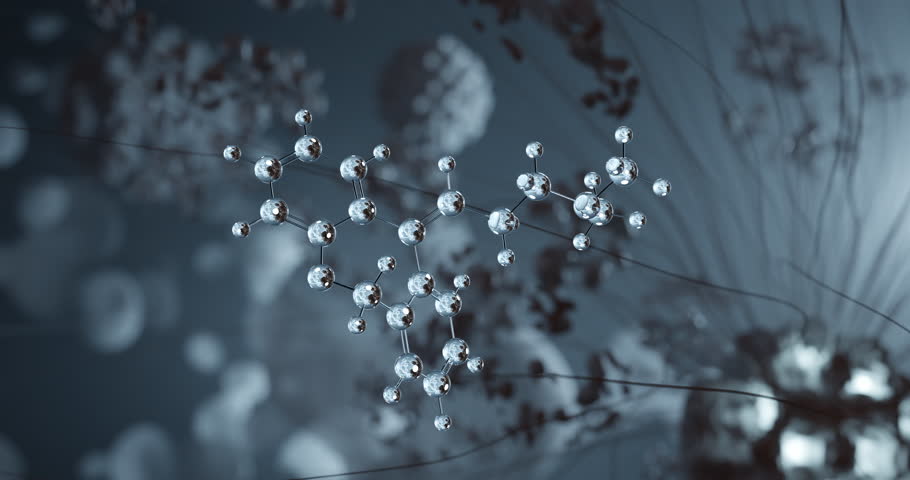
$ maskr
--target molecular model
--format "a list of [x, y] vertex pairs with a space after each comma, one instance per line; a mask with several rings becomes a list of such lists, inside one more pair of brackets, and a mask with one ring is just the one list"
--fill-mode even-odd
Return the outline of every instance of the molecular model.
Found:
[[[301, 109], [295, 116], [296, 123], [304, 129], [304, 135], [296, 141], [293, 152], [282, 157], [266, 156], [251, 162], [256, 178], [270, 186], [270, 197], [261, 204], [258, 218], [250, 222], [236, 222], [232, 228], [233, 235], [241, 238], [249, 235], [253, 226], [261, 222], [271, 225], [290, 224], [306, 232], [309, 243], [320, 249], [320, 263], [309, 268], [307, 276], [308, 286], [319, 291], [326, 291], [335, 286], [351, 291], [354, 305], [360, 311], [349, 319], [347, 327], [352, 334], [362, 334], [368, 326], [363, 312], [380, 306], [386, 310], [386, 322], [392, 330], [400, 333], [403, 352], [395, 361], [393, 370], [398, 378], [396, 383], [385, 388], [382, 395], [387, 404], [396, 404], [401, 400], [401, 383], [421, 379], [424, 392], [438, 401], [439, 414], [433, 423], [440, 432], [452, 427], [452, 419], [444, 411], [443, 398], [452, 389], [449, 374], [452, 368], [464, 364], [473, 373], [479, 372], [485, 365], [481, 357], [469, 357], [469, 347], [466, 341], [456, 337], [453, 318], [461, 311], [462, 303], [460, 292], [471, 284], [468, 275], [456, 275], [453, 290], [437, 290], [433, 275], [421, 269], [418, 246], [426, 236], [426, 227], [441, 216], [457, 216], [466, 208], [465, 197], [452, 187], [451, 173], [455, 168], [455, 158], [445, 157], [438, 161], [438, 169], [446, 174], [448, 188], [438, 196], [436, 207], [420, 219], [409, 218], [398, 224], [378, 216], [376, 203], [365, 196], [363, 181], [367, 175], [369, 162], [389, 159], [390, 149], [385, 145], [377, 145], [372, 152], [372, 157], [366, 160], [356, 155], [347, 156], [341, 163], [339, 169], [343, 181], [352, 183], [354, 198], [347, 208], [347, 217], [337, 222], [319, 219], [307, 225], [305, 220], [290, 213], [287, 203], [275, 195], [275, 184], [281, 177], [285, 167], [297, 161], [308, 163], [317, 161], [322, 154], [322, 144], [318, 138], [308, 134], [307, 127], [312, 121], [311, 112]], [[385, 273], [395, 270], [398, 262], [391, 256], [382, 256], [377, 263], [379, 272], [375, 279], [362, 281], [352, 287], [336, 281], [334, 269], [325, 263], [324, 250], [337, 239], [337, 227], [349, 221], [358, 225], [367, 225], [375, 219], [396, 227], [399, 240], [407, 247], [413, 247], [417, 271], [407, 279], [407, 289], [411, 296], [406, 302], [384, 303], [380, 280]], [[434, 298], [436, 313], [449, 320], [451, 337], [441, 349], [445, 363], [441, 369], [425, 372], [422, 358], [410, 352], [407, 330], [413, 324], [415, 315], [412, 304], [416, 298]], [[232, 163], [241, 160], [241, 148], [231, 145], [223, 151], [224, 159]]]

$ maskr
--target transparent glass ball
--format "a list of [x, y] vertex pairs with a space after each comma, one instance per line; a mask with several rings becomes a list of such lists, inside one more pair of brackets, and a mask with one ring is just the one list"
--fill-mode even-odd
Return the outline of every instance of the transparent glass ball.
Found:
[[444, 216], [455, 216], [461, 213], [465, 207], [465, 198], [459, 191], [453, 190], [446, 190], [440, 194], [437, 200], [437, 208]]
[[539, 142], [535, 141], [527, 144], [525, 151], [526, 155], [530, 158], [533, 159], [542, 157], [543, 153], [543, 145]]
[[497, 255], [497, 260], [500, 265], [505, 267], [513, 265], [515, 263], [516, 257], [514, 251], [511, 249], [506, 248], [499, 251]]
[[396, 330], [405, 330], [413, 324], [414, 318], [414, 311], [410, 306], [404, 303], [395, 303], [389, 307], [389, 309], [386, 313], [386, 319], [389, 326]]
[[600, 204], [596, 215], [590, 218], [589, 221], [596, 226], [601, 226], [605, 225], [611, 221], [614, 215], [614, 209], [612, 204], [604, 198], [600, 198]]
[[577, 233], [573, 238], [572, 243], [574, 248], [579, 251], [585, 251], [590, 247], [591, 243], [590, 237], [584, 233]]
[[395, 360], [394, 371], [398, 377], [403, 380], [413, 380], [421, 376], [423, 368], [422, 360], [415, 353], [404, 353]]
[[394, 386], [386, 386], [383, 391], [383, 397], [384, 401], [388, 404], [397, 404], [401, 398], [401, 394], [400, 389]]
[[455, 170], [456, 164], [455, 159], [451, 156], [447, 156], [439, 159], [437, 163], [438, 168], [441, 172], [445, 173], [449, 173]]
[[374, 147], [372, 152], [373, 158], [380, 161], [387, 160], [390, 156], [390, 149], [387, 145], [383, 144], [379, 144]]
[[301, 109], [296, 113], [294, 118], [296, 123], [301, 126], [309, 125], [312, 121], [312, 115], [310, 111], [305, 109]]
[[395, 258], [391, 256], [383, 256], [378, 259], [377, 263], [377, 267], [379, 271], [383, 273], [393, 271], [396, 267], [397, 263]]
[[477, 373], [481, 371], [484, 366], [484, 360], [480, 357], [470, 357], [467, 362], [467, 366], [468, 370], [472, 373]]
[[427, 272], [416, 272], [409, 277], [407, 284], [408, 291], [412, 295], [419, 298], [423, 298], [431, 295], [435, 286], [435, 281], [432, 275]]
[[468, 360], [469, 354], [469, 346], [463, 339], [457, 338], [450, 338], [445, 344], [442, 350], [443, 358], [454, 365], [462, 365]]
[[640, 230], [646, 224], [647, 220], [646, 216], [640, 211], [635, 211], [630, 214], [628, 218], [628, 224], [636, 230]]
[[670, 193], [671, 189], [671, 184], [669, 180], [663, 178], [659, 178], [652, 184], [652, 190], [655, 195], [659, 197], [666, 197]]
[[348, 214], [351, 218], [351, 221], [359, 225], [366, 225], [376, 218], [377, 208], [373, 201], [367, 198], [359, 198], [352, 201], [349, 205], [348, 210]]
[[322, 146], [321, 142], [317, 137], [310, 135], [304, 135], [295, 142], [294, 149], [296, 155], [298, 159], [304, 162], [314, 162], [320, 158], [322, 151]]
[[441, 415], [437, 415], [434, 420], [435, 428], [439, 431], [444, 431], [449, 430], [452, 426], [452, 420], [450, 416], [445, 414]]
[[507, 208], [499, 208], [490, 213], [488, 220], [488, 227], [494, 234], [501, 235], [514, 231], [519, 227], [520, 223], [519, 218]]
[[631, 141], [633, 137], [633, 132], [631, 128], [626, 126], [621, 126], [616, 129], [614, 136], [615, 140], [619, 143], [625, 144]]
[[414, 246], [419, 244], [424, 240], [426, 233], [426, 227], [421, 221], [412, 218], [404, 221], [398, 226], [398, 237], [403, 244], [407, 246]]
[[638, 178], [638, 166], [633, 160], [628, 157], [621, 157], [622, 165], [622, 169], [616, 174], [611, 174], [610, 177], [613, 182], [619, 185], [624, 186], [630, 185], [632, 183]]
[[366, 162], [362, 157], [356, 155], [352, 155], [345, 158], [341, 163], [339, 167], [340, 174], [345, 181], [350, 182], [360, 180], [366, 177], [368, 169]]
[[440, 316], [447, 317], [451, 317], [457, 315], [460, 311], [462, 304], [461, 296], [453, 291], [446, 291], [444, 292], [440, 292], [436, 298], [435, 303], [435, 309]]
[[308, 272], [307, 276], [307, 280], [310, 288], [319, 291], [324, 291], [330, 289], [334, 283], [335, 275], [333, 268], [325, 264], [319, 264], [311, 267]]
[[587, 220], [595, 216], [599, 211], [601, 204], [600, 199], [592, 192], [585, 191], [577, 195], [573, 203], [573, 212], [581, 219]]
[[288, 206], [283, 200], [276, 198], [272, 198], [263, 202], [260, 208], [260, 218], [265, 224], [276, 225], [286, 222], [289, 212]]
[[382, 296], [382, 291], [379, 285], [369, 281], [356, 284], [352, 293], [353, 300], [356, 306], [361, 308], [368, 309], [374, 308], [380, 303]]
[[235, 222], [232, 227], [232, 233], [235, 237], [242, 238], [247, 237], [252, 229], [249, 224], [245, 222]]
[[365, 319], [361, 317], [357, 316], [352, 316], [349, 320], [347, 327], [349, 332], [353, 334], [360, 334], [364, 332], [366, 328], [367, 324]]
[[516, 185], [523, 193], [529, 199], [537, 201], [545, 199], [549, 194], [551, 190], [551, 182], [547, 175], [537, 172], [527, 172], [519, 175], [516, 180]]
[[622, 157], [617, 157], [615, 156], [608, 159], [605, 163], [605, 169], [609, 176], [619, 175], [622, 171], [623, 167], [623, 162]]
[[223, 158], [227, 161], [232, 163], [236, 162], [240, 160], [242, 155], [240, 147], [233, 145], [229, 145], [224, 148], [223, 153]]
[[459, 289], [463, 289], [468, 287], [471, 283], [470, 277], [466, 274], [462, 274], [455, 277], [454, 282], [455, 287]]
[[254, 173], [257, 179], [264, 183], [271, 183], [277, 181], [282, 176], [283, 167], [279, 160], [275, 157], [271, 156], [263, 156], [254, 164]]
[[308, 240], [313, 246], [322, 247], [330, 245], [336, 240], [336, 233], [334, 225], [330, 222], [326, 220], [320, 219], [311, 223], [307, 229], [307, 236]]
[[448, 376], [441, 371], [437, 370], [429, 372], [424, 376], [423, 383], [423, 388], [426, 394], [431, 397], [440, 397], [446, 395], [449, 391], [451, 387], [451, 382]]
[[601, 184], [602, 180], [601, 176], [597, 173], [592, 171], [585, 174], [584, 179], [584, 184], [587, 188], [591, 189], [595, 189], [597, 187]]

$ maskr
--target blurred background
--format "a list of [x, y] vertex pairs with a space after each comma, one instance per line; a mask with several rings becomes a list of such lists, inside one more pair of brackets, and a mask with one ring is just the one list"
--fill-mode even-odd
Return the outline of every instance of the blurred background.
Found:
[[[733, 478], [910, 478], [909, 332], [898, 324], [907, 319], [910, 192], [905, 129], [910, 5], [899, 1], [839, 1], [403, 0], [198, 0], [34, 0], [6, 5], [0, 32], [0, 199], [5, 213], [0, 240], [0, 479], [285, 479], [370, 470], [353, 478]], [[640, 167], [638, 181], [604, 192], [622, 217], [589, 232], [595, 249], [575, 251], [570, 237], [589, 228], [560, 197], [524, 202], [516, 211], [522, 226], [507, 237], [518, 261], [506, 269], [495, 261], [502, 242], [471, 211], [429, 224], [420, 263], [447, 290], [458, 273], [471, 275], [456, 329], [487, 365], [479, 375], [457, 368], [445, 406], [454, 427], [438, 433], [432, 423], [438, 407], [414, 381], [403, 385], [400, 404], [385, 405], [381, 390], [396, 380], [392, 365], [402, 346], [379, 309], [366, 312], [367, 331], [352, 336], [345, 325], [357, 311], [343, 287], [319, 293], [308, 287], [307, 271], [320, 257], [301, 229], [256, 224], [248, 239], [231, 236], [234, 221], [252, 221], [269, 193], [247, 163], [222, 160], [224, 145], [240, 145], [246, 159], [290, 153], [302, 130], [293, 120], [300, 107], [314, 114], [307, 131], [323, 142], [319, 162], [289, 165], [275, 188], [298, 218], [344, 219], [352, 190], [337, 174], [341, 159], [387, 144], [391, 158], [371, 163], [364, 187], [384, 218], [396, 222], [428, 213], [447, 184], [435, 162], [447, 154], [458, 161], [452, 183], [477, 209], [511, 208], [523, 197], [515, 177], [532, 168], [524, 145], [539, 140], [546, 150], [540, 164], [556, 191], [572, 196], [585, 190], [583, 178], [622, 151], [613, 131], [628, 124], [635, 134], [624, 150]], [[377, 257], [393, 254], [400, 267], [382, 278], [385, 303], [405, 300], [414, 257], [387, 223], [342, 224], [325, 258], [346, 286], [375, 277]], [[449, 328], [426, 299], [417, 299], [409, 343], [428, 368], [439, 368]], [[698, 391], [605, 383], [603, 379], [707, 387]], [[672, 194], [659, 198], [650, 185], [659, 177], [672, 181]], [[648, 215], [641, 231], [626, 222], [633, 210]], [[768, 397], [717, 392], [724, 388]]]

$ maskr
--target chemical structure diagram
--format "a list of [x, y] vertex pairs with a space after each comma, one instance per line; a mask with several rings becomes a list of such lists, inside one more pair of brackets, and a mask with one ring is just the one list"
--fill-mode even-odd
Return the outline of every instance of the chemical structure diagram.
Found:
[[[587, 189], [573, 199], [552, 190], [549, 177], [537, 169], [544, 148], [538, 141], [527, 144], [526, 153], [533, 162], [534, 171], [518, 175], [517, 186], [525, 195], [512, 209], [498, 208], [488, 213], [467, 205], [464, 194], [452, 188], [452, 173], [456, 167], [455, 159], [449, 156], [438, 159], [437, 168], [446, 175], [447, 189], [438, 195], [435, 208], [419, 219], [409, 217], [398, 224], [378, 215], [377, 205], [365, 195], [364, 182], [371, 162], [390, 159], [390, 148], [383, 144], [375, 146], [369, 159], [353, 154], [342, 160], [339, 169], [341, 178], [352, 185], [354, 196], [348, 207], [346, 217], [335, 223], [322, 218], [309, 222], [293, 214], [285, 201], [276, 195], [275, 183], [282, 178], [285, 168], [296, 162], [315, 163], [322, 155], [322, 141], [307, 132], [313, 115], [306, 109], [296, 112], [295, 121], [305, 133], [294, 143], [294, 151], [281, 157], [266, 155], [256, 160], [247, 160], [253, 167], [254, 177], [269, 185], [269, 196], [260, 206], [258, 218], [249, 222], [239, 221], [232, 226], [233, 236], [241, 238], [249, 236], [253, 227], [260, 223], [276, 226], [289, 224], [306, 232], [308, 242], [320, 251], [319, 263], [309, 268], [307, 278], [309, 288], [325, 292], [336, 286], [350, 291], [357, 313], [351, 316], [347, 324], [349, 333], [361, 335], [367, 328], [366, 311], [382, 307], [389, 327], [400, 334], [402, 351], [392, 366], [398, 381], [383, 389], [382, 396], [387, 404], [397, 404], [401, 401], [403, 383], [419, 380], [426, 395], [438, 402], [439, 412], [433, 423], [438, 431], [451, 429], [453, 419], [445, 413], [443, 399], [452, 389], [450, 373], [455, 366], [466, 365], [471, 373], [481, 372], [485, 363], [481, 357], [471, 356], [467, 341], [457, 337], [454, 319], [463, 307], [461, 292], [470, 286], [471, 280], [467, 274], [456, 275], [453, 289], [437, 289], [434, 275], [421, 269], [418, 247], [426, 238], [428, 226], [441, 217], [456, 217], [466, 210], [486, 217], [489, 231], [502, 237], [502, 248], [497, 255], [497, 262], [505, 268], [515, 263], [516, 255], [509, 247], [505, 236], [517, 230], [521, 222], [514, 212], [525, 200], [539, 201], [547, 198], [550, 193], [573, 202], [573, 210], [578, 217], [592, 222], [590, 227], [604, 225], [615, 216], [612, 204], [600, 195], [613, 184], [630, 185], [638, 176], [638, 166], [625, 155], [625, 144], [633, 138], [631, 129], [622, 126], [616, 132], [616, 140], [623, 145], [622, 156], [607, 159], [606, 166], [611, 182], [597, 193], [602, 178], [593, 171], [585, 175], [584, 182]], [[382, 256], [377, 260], [378, 275], [351, 286], [337, 281], [334, 268], [325, 261], [325, 249], [337, 241], [337, 228], [348, 222], [362, 226], [377, 220], [397, 228], [398, 238], [403, 245], [413, 248], [416, 270], [407, 279], [408, 301], [385, 303], [380, 282], [384, 274], [396, 270], [399, 262], [392, 256]], [[414, 301], [430, 297], [434, 299], [435, 313], [449, 322], [451, 336], [442, 347], [443, 366], [437, 370], [425, 371], [423, 360], [409, 349], [408, 330], [415, 321]], [[230, 163], [240, 162], [242, 155], [240, 147], [231, 144], [223, 150], [223, 158]], [[577, 250], [585, 250], [591, 245], [587, 231], [574, 236], [573, 244]], [[659, 179], [653, 183], [654, 194], [665, 197], [671, 188], [668, 181]], [[628, 220], [632, 227], [640, 229], [647, 219], [639, 212], [632, 212]]]

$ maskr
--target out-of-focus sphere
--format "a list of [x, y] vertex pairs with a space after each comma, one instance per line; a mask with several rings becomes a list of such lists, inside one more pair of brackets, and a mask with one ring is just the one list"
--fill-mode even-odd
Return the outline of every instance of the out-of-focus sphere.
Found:
[[610, 177], [613, 182], [619, 185], [624, 186], [630, 185], [632, 183], [638, 178], [638, 166], [630, 157], [621, 157], [622, 165], [622, 169], [616, 174], [611, 174]]
[[376, 307], [381, 300], [382, 294], [381, 288], [376, 284], [372, 282], [361, 282], [356, 284], [352, 293], [353, 300], [356, 306], [365, 309], [371, 309]]
[[444, 415], [437, 415], [434, 420], [435, 428], [439, 431], [445, 431], [450, 429], [452, 425], [452, 420], [450, 416], [442, 414]]
[[387, 160], [390, 156], [390, 149], [387, 145], [383, 144], [379, 144], [374, 147], [372, 152], [373, 158], [380, 161]]
[[330, 289], [334, 283], [335, 275], [333, 268], [328, 265], [324, 264], [319, 264], [311, 267], [308, 272], [307, 279], [310, 288], [319, 291], [324, 291]]
[[467, 366], [468, 370], [472, 373], [477, 373], [481, 371], [484, 366], [484, 360], [480, 357], [473, 357], [468, 359]]
[[543, 153], [543, 146], [540, 142], [534, 141], [536, 142], [531, 142], [527, 144], [525, 151], [527, 156], [532, 159], [538, 158], [542, 157]]
[[344, 159], [341, 163], [339, 168], [341, 176], [345, 181], [350, 182], [365, 179], [368, 169], [367, 164], [362, 157], [355, 155], [351, 155]]
[[336, 234], [334, 225], [329, 221], [320, 219], [311, 223], [307, 229], [307, 234], [308, 240], [313, 246], [322, 247], [330, 245], [336, 240]]
[[395, 258], [391, 256], [383, 256], [378, 259], [377, 264], [379, 271], [383, 273], [393, 271], [396, 267], [397, 262]]
[[283, 167], [279, 160], [272, 156], [262, 156], [256, 163], [254, 166], [254, 173], [257, 179], [264, 183], [271, 183], [276, 181], [281, 178]]
[[350, 203], [348, 209], [348, 213], [354, 223], [361, 225], [366, 225], [376, 218], [377, 210], [376, 205], [369, 198], [358, 198]]
[[388, 404], [396, 404], [400, 401], [401, 397], [401, 393], [399, 389], [393, 386], [386, 386], [383, 391], [383, 397], [384, 401]]
[[404, 221], [398, 226], [398, 237], [403, 244], [409, 246], [414, 246], [419, 244], [424, 240], [426, 232], [426, 227], [421, 221], [412, 218]]
[[469, 354], [469, 346], [463, 339], [457, 338], [452, 338], [447, 341], [442, 349], [442, 353], [445, 360], [455, 365], [462, 365], [468, 360]]
[[272, 198], [263, 202], [260, 208], [260, 217], [265, 224], [276, 225], [286, 222], [289, 212], [287, 204], [283, 200], [276, 198]]
[[579, 251], [585, 251], [590, 247], [591, 243], [590, 237], [584, 233], [579, 233], [574, 236], [572, 243], [575, 249]]
[[295, 121], [299, 126], [303, 126], [308, 125], [312, 122], [312, 115], [310, 111], [305, 109], [302, 109], [295, 113]]
[[622, 172], [623, 166], [623, 161], [621, 157], [615, 157], [615, 156], [608, 159], [605, 163], [605, 169], [610, 177], [618, 175]]
[[585, 191], [577, 195], [573, 203], [573, 212], [580, 218], [586, 220], [590, 219], [598, 213], [601, 206], [601, 201], [594, 193]]
[[235, 222], [232, 227], [232, 233], [235, 237], [242, 238], [247, 237], [252, 229], [249, 224], [245, 222]]
[[395, 361], [394, 370], [396, 374], [400, 379], [409, 381], [420, 377], [423, 369], [422, 361], [415, 353], [406, 353], [399, 356]]
[[464, 210], [465, 204], [465, 198], [459, 191], [453, 190], [446, 190], [440, 194], [437, 200], [437, 209], [445, 216], [455, 216], [459, 214]]
[[435, 286], [435, 281], [432, 275], [427, 272], [416, 272], [409, 277], [407, 284], [408, 291], [412, 295], [419, 298], [423, 298], [431, 295]]
[[633, 133], [632, 129], [626, 126], [620, 126], [615, 132], [614, 137], [617, 142], [623, 144], [627, 143], [631, 141], [633, 137]]
[[455, 287], [459, 289], [463, 289], [468, 287], [471, 283], [470, 277], [466, 274], [462, 274], [455, 277], [454, 282]]
[[322, 150], [321, 142], [317, 137], [310, 135], [304, 135], [296, 141], [294, 147], [295, 153], [298, 159], [304, 162], [314, 162], [321, 156]]
[[505, 267], [513, 265], [516, 259], [514, 251], [510, 249], [506, 248], [499, 251], [497, 255], [497, 260], [500, 265]]
[[365, 319], [361, 317], [357, 316], [352, 316], [349, 320], [347, 327], [349, 332], [353, 334], [360, 334], [364, 332], [366, 328], [367, 324]]
[[414, 318], [414, 311], [410, 306], [404, 303], [397, 303], [390, 306], [388, 311], [386, 313], [386, 319], [389, 326], [396, 330], [405, 330], [413, 324]]
[[602, 181], [601, 177], [598, 173], [594, 172], [587, 172], [584, 177], [584, 184], [588, 189], [593, 189], [600, 185]]
[[494, 234], [501, 235], [514, 231], [519, 227], [520, 223], [519, 218], [507, 208], [499, 208], [490, 213], [488, 220], [488, 227]]
[[455, 159], [451, 156], [447, 156], [439, 159], [437, 165], [439, 170], [444, 173], [448, 173], [452, 172], [456, 168], [456, 164]]
[[453, 317], [459, 313], [462, 305], [461, 297], [453, 291], [440, 292], [436, 299], [435, 304], [435, 308], [438, 314], [444, 317]]
[[549, 194], [551, 190], [551, 182], [547, 175], [537, 172], [521, 173], [516, 180], [517, 187], [522, 191], [527, 198], [537, 201], [545, 199]]
[[426, 394], [431, 397], [440, 397], [446, 395], [449, 391], [451, 387], [451, 382], [448, 376], [441, 371], [437, 370], [428, 373], [424, 376], [423, 383], [423, 388]]
[[233, 145], [229, 145], [224, 148], [223, 152], [223, 156], [226, 161], [234, 163], [240, 160], [242, 153], [240, 147]]
[[612, 204], [604, 198], [600, 198], [600, 205], [597, 214], [589, 219], [590, 222], [596, 226], [602, 226], [610, 222], [614, 215], [614, 209]]
[[660, 178], [654, 182], [652, 186], [652, 190], [655, 195], [659, 197], [665, 197], [670, 193], [671, 189], [671, 184], [668, 179]]
[[640, 211], [635, 211], [630, 214], [628, 218], [628, 222], [630, 226], [637, 230], [639, 230], [646, 224], [647, 220], [646, 216]]
[[20, 113], [7, 105], [0, 105], [0, 125], [14, 128], [0, 130], [0, 169], [8, 168], [18, 163], [24, 156], [28, 147], [29, 137], [28, 126]]

